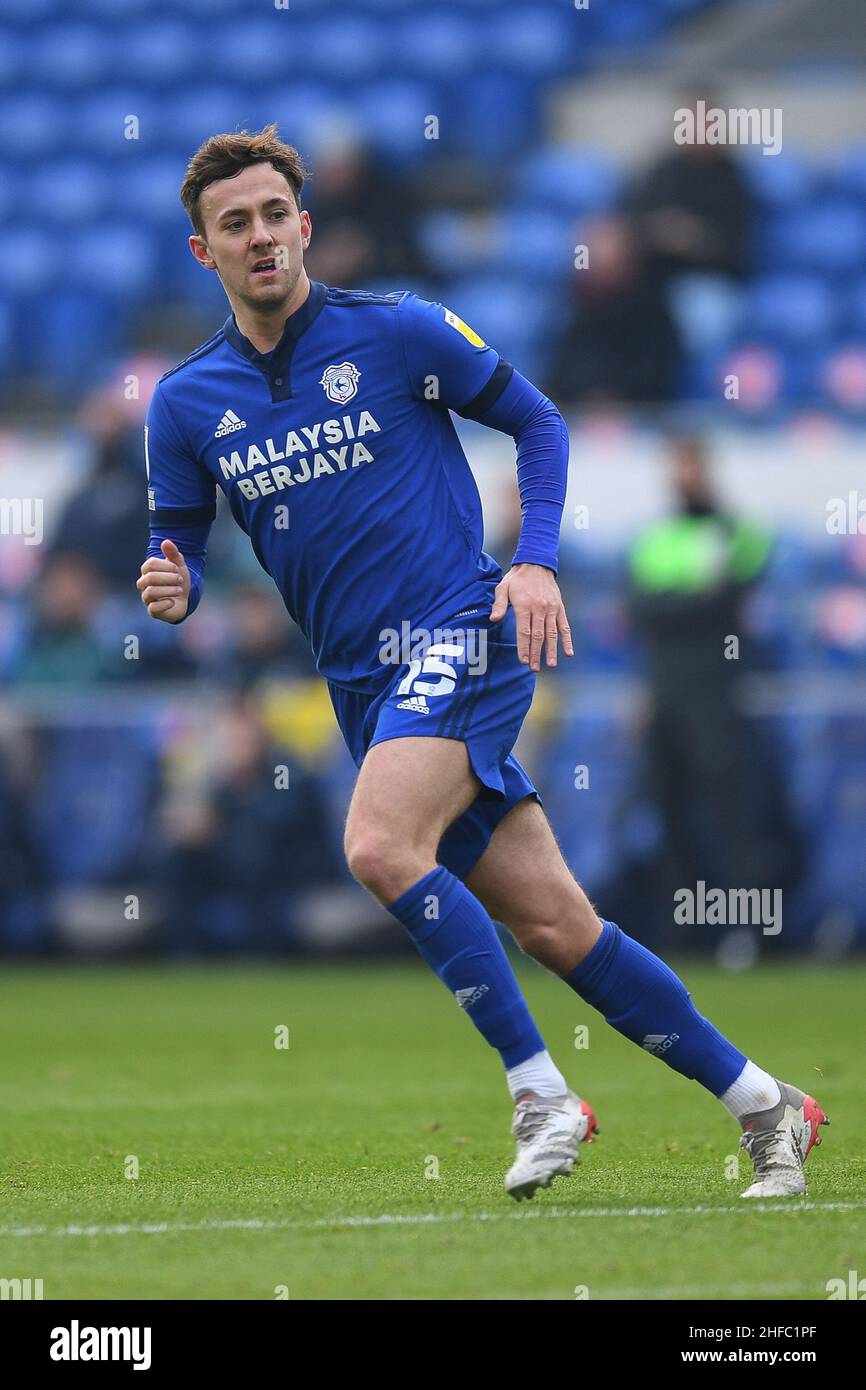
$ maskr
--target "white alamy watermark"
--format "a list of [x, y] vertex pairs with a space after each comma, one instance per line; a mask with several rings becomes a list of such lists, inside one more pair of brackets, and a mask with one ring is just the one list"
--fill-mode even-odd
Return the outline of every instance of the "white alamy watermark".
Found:
[[782, 889], [736, 888], [707, 888], [705, 881], [699, 880], [694, 888], [678, 888], [674, 894], [674, 921], [680, 925], [762, 926], [763, 935], [774, 936], [782, 931]]
[[22, 536], [26, 544], [41, 544], [43, 537], [43, 498], [6, 498], [0, 497], [0, 535], [15, 535]]
[[866, 535], [866, 495], [850, 490], [845, 498], [829, 498], [826, 504], [826, 532], [831, 535]]
[[0, 1278], [0, 1300], [26, 1301], [31, 1300], [42, 1300], [44, 1296], [43, 1291], [43, 1280], [39, 1278]]
[[151, 1364], [151, 1339], [152, 1331], [150, 1327], [129, 1327], [81, 1326], [77, 1319], [73, 1319], [69, 1327], [57, 1325], [51, 1332], [50, 1358], [55, 1361], [131, 1361], [134, 1370], [148, 1370]]
[[860, 1278], [857, 1270], [849, 1269], [847, 1281], [840, 1277], [832, 1278], [827, 1281], [825, 1286], [829, 1301], [844, 1299], [860, 1301], [866, 1300], [866, 1278]]
[[693, 108], [678, 108], [674, 113], [674, 139], [678, 145], [759, 145], [763, 155], [778, 155], [782, 148], [782, 108], [728, 108], [708, 107], [705, 101], [699, 99]]
[[[471, 675], [483, 674], [487, 668], [487, 629], [437, 628], [431, 630], [414, 627], [405, 619], [399, 628], [383, 628], [379, 634], [379, 661], [387, 665], [408, 665], [418, 667], [414, 674], [434, 675], [452, 682], [456, 679], [455, 663], [466, 667]], [[432, 694], [447, 693], [444, 688], [421, 690], [415, 682], [416, 693]]]

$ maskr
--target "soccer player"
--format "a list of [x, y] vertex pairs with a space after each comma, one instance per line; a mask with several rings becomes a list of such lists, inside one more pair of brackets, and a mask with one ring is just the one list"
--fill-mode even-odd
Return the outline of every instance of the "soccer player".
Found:
[[[600, 920], [564, 862], [530, 778], [511, 753], [532, 698], [537, 671], [574, 650], [555, 574], [569, 448], [566, 426], [555, 406], [452, 311], [407, 292], [381, 295], [311, 283], [303, 266], [313, 227], [300, 195], [308, 170], [272, 124], [260, 132], [214, 135], [192, 157], [180, 194], [193, 226], [189, 249], [205, 270], [217, 273], [233, 311], [217, 334], [159, 380], [144, 429], [151, 541], [137, 586], [150, 616], [170, 623], [185, 621], [200, 601], [217, 485], [315, 653], [345, 741], [360, 770], [347, 817], [345, 848], [350, 870], [408, 931], [419, 951], [502, 1060], [514, 1107], [515, 1160], [505, 1186], [519, 1200], [571, 1170], [596, 1127], [592, 1108], [569, 1089], [528, 1010], [493, 923], [502, 922], [522, 948], [591, 1005], [617, 1030], [714, 1094], [740, 1123], [756, 1176], [745, 1197], [804, 1193], [803, 1163], [826, 1117], [814, 1099], [761, 1070], [697, 1012], [685, 987], [666, 965], [612, 922]], [[513, 564], [506, 575], [483, 550], [480, 498], [448, 411], [514, 436], [523, 522]]]

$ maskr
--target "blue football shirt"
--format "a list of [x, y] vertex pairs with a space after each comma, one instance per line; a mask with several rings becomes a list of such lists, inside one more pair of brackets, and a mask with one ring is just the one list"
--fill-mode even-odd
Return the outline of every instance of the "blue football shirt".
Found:
[[275, 582], [289, 613], [309, 640], [321, 674], [346, 690], [375, 693], [390, 675], [378, 657], [385, 630], [401, 631], [403, 621], [432, 631], [459, 615], [488, 610], [501, 569], [483, 550], [483, 517], [478, 491], [448, 410], [477, 417], [495, 405], [514, 371], [448, 308], [406, 292], [384, 295], [332, 288], [313, 280], [308, 298], [287, 320], [280, 343], [263, 355], [240, 333], [232, 314], [219, 333], [159, 380], [148, 411], [145, 442], [153, 555], [164, 535], [174, 538], [182, 551], [185, 528], [207, 528], [215, 514], [216, 487], [222, 488], [236, 522], [248, 533], [258, 561]]

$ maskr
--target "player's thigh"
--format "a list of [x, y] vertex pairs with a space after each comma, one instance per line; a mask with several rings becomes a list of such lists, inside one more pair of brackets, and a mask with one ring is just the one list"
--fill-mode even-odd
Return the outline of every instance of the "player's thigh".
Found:
[[480, 784], [472, 770], [465, 744], [457, 740], [437, 737], [410, 736], [377, 742], [368, 750], [361, 767], [349, 808], [346, 829], [347, 851], [369, 836], [396, 840], [406, 845], [436, 847], [446, 827], [476, 799]]
[[603, 928], [588, 898], [566, 864], [546, 816], [538, 802], [529, 798], [518, 803], [500, 822], [480, 859], [465, 881], [494, 918], [505, 925], [521, 947], [555, 969], [576, 950], [581, 958], [594, 944]]

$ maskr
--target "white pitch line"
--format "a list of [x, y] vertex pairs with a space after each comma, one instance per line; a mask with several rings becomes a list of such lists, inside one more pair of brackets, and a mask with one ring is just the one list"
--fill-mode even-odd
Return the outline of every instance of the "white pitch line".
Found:
[[306, 1220], [271, 1221], [256, 1219], [215, 1220], [196, 1223], [171, 1222], [105, 1225], [72, 1225], [54, 1228], [43, 1226], [19, 1227], [0, 1227], [0, 1237], [85, 1237], [165, 1234], [238, 1230], [271, 1231], [294, 1230], [300, 1231], [436, 1224], [590, 1218], [655, 1218], [700, 1215], [746, 1215], [776, 1213], [791, 1215], [807, 1212], [828, 1212], [866, 1210], [866, 1202], [800, 1202], [796, 1204], [756, 1202], [750, 1198], [748, 1205], [736, 1206], [646, 1207], [566, 1209], [553, 1206], [514, 1211], [469, 1213], [383, 1214], [376, 1216], [352, 1216]]

